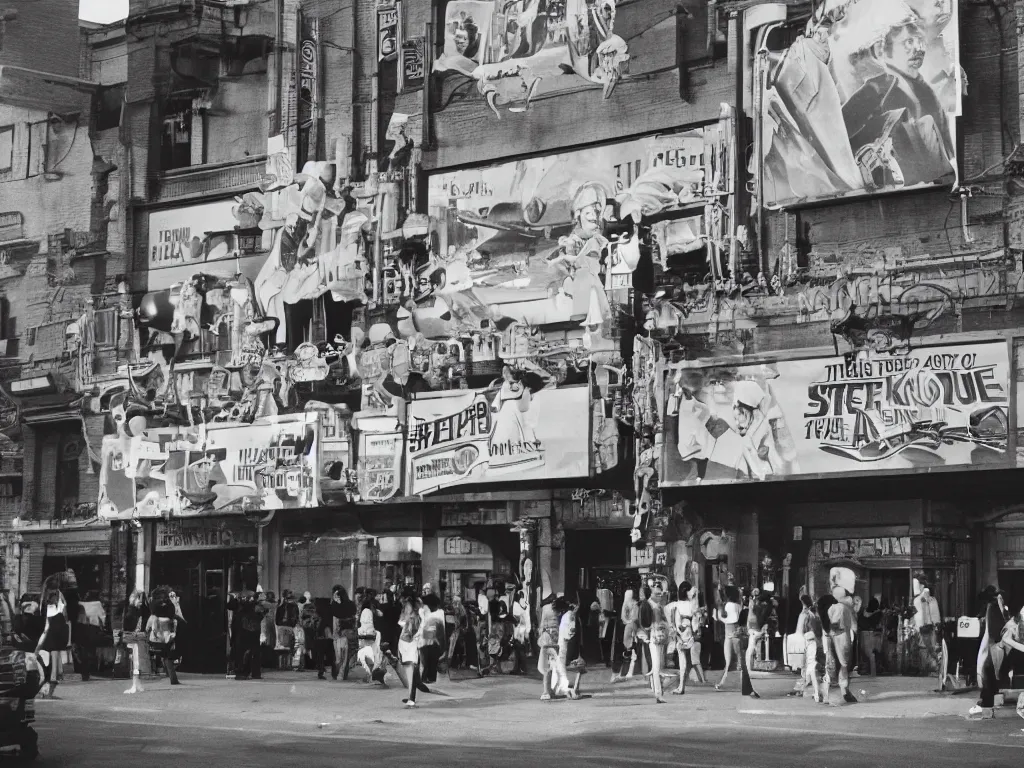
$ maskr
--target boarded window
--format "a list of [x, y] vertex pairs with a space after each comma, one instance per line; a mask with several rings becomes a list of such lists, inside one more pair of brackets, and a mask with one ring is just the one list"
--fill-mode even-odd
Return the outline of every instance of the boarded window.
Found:
[[0, 128], [0, 173], [10, 172], [13, 167], [14, 131], [14, 126], [5, 126]]
[[109, 309], [99, 310], [94, 313], [94, 324], [95, 344], [100, 345], [115, 346], [118, 341], [118, 309]]
[[29, 124], [29, 158], [27, 175], [31, 177], [41, 175], [47, 171], [48, 125], [46, 121]]

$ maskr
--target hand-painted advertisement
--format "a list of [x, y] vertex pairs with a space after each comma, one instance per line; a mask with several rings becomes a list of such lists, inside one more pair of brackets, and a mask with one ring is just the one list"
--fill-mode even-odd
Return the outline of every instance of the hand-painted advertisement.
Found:
[[762, 40], [768, 56], [758, 58], [762, 88], [760, 108], [764, 162], [764, 201], [771, 208], [830, 198], [893, 191], [922, 185], [954, 183], [957, 175], [956, 116], [961, 113], [958, 14], [958, 0], [833, 0], [822, 4], [803, 32], [787, 49], [775, 45], [782, 32], [767, 33]]
[[411, 401], [408, 409], [407, 472], [408, 492], [412, 495], [426, 494], [442, 488], [470, 483], [523, 481], [537, 479], [584, 477], [589, 475], [589, 405], [587, 387], [532, 390], [528, 383], [508, 375], [497, 388], [463, 392], [458, 395]]
[[103, 444], [100, 501], [100, 516], [113, 519], [130, 513], [139, 517], [183, 516], [249, 510], [311, 508], [320, 504], [319, 425], [317, 413], [300, 413], [244, 425], [208, 425], [197, 442], [194, 429], [173, 427], [148, 430], [134, 437], [123, 435], [105, 437]]
[[1007, 463], [1009, 367], [1005, 343], [920, 348], [905, 355], [881, 355], [819, 358], [762, 365], [705, 368], [689, 367], [669, 371], [666, 385], [668, 394], [662, 486], [771, 480], [789, 477], [867, 471], [929, 470], [960, 466], [999, 465]]
[[717, 207], [713, 201], [730, 191], [727, 143], [719, 125], [710, 127], [475, 169], [436, 174], [430, 178], [428, 197], [431, 217], [438, 222], [438, 255], [430, 273], [419, 277], [424, 293], [417, 301], [423, 303], [427, 297], [444, 300], [452, 317], [467, 327], [483, 328], [485, 323], [503, 329], [513, 322], [529, 327], [568, 322], [587, 327], [586, 343], [593, 350], [609, 344], [615, 316], [608, 297], [620, 278], [627, 280], [640, 259], [640, 221], [653, 218], [652, 236], [658, 240], [661, 260], [704, 249], [706, 240], [702, 225], [706, 212]]
[[393, 417], [370, 417], [359, 418], [359, 449], [357, 471], [359, 493], [361, 500], [378, 502], [385, 501], [397, 495], [401, 489], [402, 460], [405, 435]]

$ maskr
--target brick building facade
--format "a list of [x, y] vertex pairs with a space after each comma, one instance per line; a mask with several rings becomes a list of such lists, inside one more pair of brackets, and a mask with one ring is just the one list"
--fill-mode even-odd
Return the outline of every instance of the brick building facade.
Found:
[[[118, 284], [126, 270], [126, 233], [120, 205], [124, 160], [119, 139], [120, 97], [125, 79], [123, 30], [79, 26], [77, 2], [53, 4], [15, 3], [5, 23], [5, 39], [0, 48], [0, 131], [6, 139], [0, 146], [0, 249], [2, 261], [4, 441], [4, 508], [0, 525], [4, 540], [4, 588], [11, 595], [38, 591], [44, 575], [70, 568], [77, 572], [83, 592], [100, 592], [107, 601], [111, 594], [110, 526], [97, 520], [95, 502], [98, 487], [98, 449], [103, 433], [103, 416], [89, 408], [88, 397], [95, 378], [114, 373], [124, 356]], [[83, 333], [94, 346], [84, 353], [80, 341]]]

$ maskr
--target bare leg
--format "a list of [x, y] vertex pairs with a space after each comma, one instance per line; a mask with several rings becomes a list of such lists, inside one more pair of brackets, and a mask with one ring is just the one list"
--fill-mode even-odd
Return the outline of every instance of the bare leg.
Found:
[[664, 703], [661, 674], [663, 661], [664, 649], [662, 646], [655, 644], [650, 644], [651, 662], [651, 674], [655, 699], [657, 703]]
[[733, 661], [733, 653], [734, 651], [732, 639], [727, 637], [725, 640], [724, 646], [725, 668], [721, 680], [715, 687], [718, 689], [725, 685], [729, 670]]

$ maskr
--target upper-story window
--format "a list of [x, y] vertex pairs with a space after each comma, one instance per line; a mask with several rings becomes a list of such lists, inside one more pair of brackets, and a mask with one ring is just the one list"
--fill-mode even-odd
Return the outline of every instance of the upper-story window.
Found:
[[47, 171], [47, 160], [49, 137], [49, 124], [46, 120], [28, 124], [29, 133], [28, 162], [27, 177], [39, 176]]
[[193, 107], [191, 99], [179, 99], [168, 102], [163, 121], [163, 130], [161, 138], [161, 169], [165, 171], [188, 167], [192, 164]]
[[0, 127], [0, 173], [5, 173], [10, 172], [13, 168], [14, 140], [14, 133], [15, 127], [12, 125]]
[[124, 101], [125, 84], [99, 87], [96, 95], [95, 108], [96, 131], [103, 131], [119, 127], [121, 119], [121, 114]]

